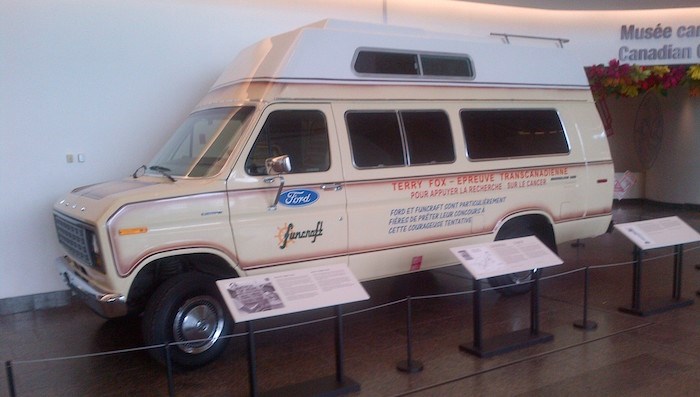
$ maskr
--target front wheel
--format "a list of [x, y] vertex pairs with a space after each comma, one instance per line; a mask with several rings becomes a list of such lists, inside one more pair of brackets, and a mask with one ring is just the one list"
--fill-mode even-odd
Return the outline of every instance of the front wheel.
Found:
[[[172, 362], [176, 368], [189, 369], [202, 366], [216, 359], [225, 348], [229, 338], [224, 338], [229, 332], [232, 321], [225, 308], [214, 279], [203, 274], [191, 272], [175, 276], [165, 281], [156, 291], [150, 299], [144, 312], [142, 323], [142, 329], [144, 340], [147, 345], [174, 344], [170, 348]], [[163, 348], [152, 348], [149, 353], [158, 361], [165, 363], [165, 353]]]

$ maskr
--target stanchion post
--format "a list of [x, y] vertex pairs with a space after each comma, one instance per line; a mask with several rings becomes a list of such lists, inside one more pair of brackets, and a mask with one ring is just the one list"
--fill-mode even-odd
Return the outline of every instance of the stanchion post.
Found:
[[530, 303], [531, 307], [531, 311], [530, 315], [531, 319], [531, 327], [530, 331], [531, 335], [536, 336], [539, 334], [539, 285], [540, 271], [536, 269], [533, 273], [534, 280], [531, 284], [531, 301]]
[[673, 285], [673, 289], [672, 296], [673, 300], [678, 301], [681, 299], [682, 272], [683, 252], [683, 245], [682, 244], [674, 246], [674, 266]]
[[584, 287], [583, 310], [583, 319], [579, 321], [574, 322], [574, 327], [585, 330], [592, 330], [597, 328], [597, 323], [594, 321], [588, 321], [588, 303], [589, 281], [589, 268], [587, 265], [584, 270]]
[[343, 317], [342, 305], [336, 305], [336, 329], [335, 338], [336, 360], [336, 380], [339, 385], [343, 384], [344, 378], [344, 352], [343, 343], [344, 337], [343, 322], [342, 315]]
[[257, 391], [256, 368], [256, 359], [254, 331], [253, 321], [247, 321], [248, 337], [248, 356], [249, 378], [249, 382], [250, 396], [257, 397], [258, 393]]
[[171, 355], [170, 347], [171, 347], [170, 343], [166, 343], [164, 346], [165, 351], [167, 376], [168, 392], [169, 397], [175, 397], [174, 390], [173, 369]]
[[407, 359], [404, 361], [400, 361], [397, 365], [397, 369], [403, 372], [412, 373], [419, 372], [423, 370], [423, 364], [419, 361], [414, 361], [412, 358], [412, 317], [411, 300], [411, 296], [407, 296], [406, 300], [407, 304], [406, 331], [407, 329]]
[[480, 280], [474, 279], [473, 285], [474, 289], [473, 302], [473, 348], [478, 351], [482, 349], [481, 305], [481, 284]]
[[641, 295], [640, 297], [641, 283], [642, 261], [643, 252], [640, 248], [635, 246], [633, 253], [633, 280], [632, 303], [632, 310], [639, 312], [641, 304]]
[[8, 383], [9, 396], [12, 397], [16, 397], [16, 393], [13, 374], [11, 361], [7, 360], [5, 364]]
[[[590, 281], [589, 274], [589, 268], [587, 265], [584, 269], [584, 282], [583, 305], [583, 319], [573, 323], [574, 327], [585, 330], [592, 330], [597, 328], [597, 323], [594, 321], [588, 321], [588, 305], [589, 285]], [[577, 248], [576, 253], [576, 267], [580, 266], [579, 255], [579, 249], [582, 245], [578, 244], [574, 246]], [[577, 239], [577, 244], [579, 241]]]
[[344, 333], [343, 316], [342, 303], [336, 306], [336, 336], [335, 340], [336, 360], [336, 369], [335, 384], [328, 388], [328, 383], [321, 379], [319, 385], [310, 393], [303, 394], [330, 396], [335, 396], [347, 394], [360, 391], [360, 384], [344, 375]]

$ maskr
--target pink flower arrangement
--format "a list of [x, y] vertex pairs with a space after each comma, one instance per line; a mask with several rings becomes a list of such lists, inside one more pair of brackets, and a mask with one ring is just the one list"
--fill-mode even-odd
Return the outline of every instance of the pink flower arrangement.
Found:
[[640, 94], [652, 90], [657, 90], [663, 95], [667, 95], [667, 90], [685, 84], [689, 84], [691, 96], [700, 96], [700, 65], [681, 66], [648, 66], [621, 64], [618, 60], [612, 59], [607, 66], [600, 64], [586, 68], [587, 74], [593, 94], [597, 99], [612, 95], [620, 97], [635, 97]]

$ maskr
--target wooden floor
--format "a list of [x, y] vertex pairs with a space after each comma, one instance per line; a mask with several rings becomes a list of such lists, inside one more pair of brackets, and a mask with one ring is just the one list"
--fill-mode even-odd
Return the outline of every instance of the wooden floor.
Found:
[[[459, 345], [473, 343], [472, 282], [464, 269], [458, 266], [365, 283], [372, 301], [344, 306], [345, 375], [359, 383], [361, 390], [350, 396], [688, 396], [700, 394], [700, 303], [644, 317], [622, 313], [618, 309], [632, 306], [632, 244], [617, 232], [585, 241], [578, 248], [566, 243], [558, 247], [565, 264], [545, 270], [540, 286], [540, 330], [553, 335], [554, 340], [484, 359], [461, 351]], [[177, 396], [250, 396], [245, 328], [238, 326], [222, 359], [197, 371], [174, 373], [171, 390], [165, 370], [141, 350], [138, 321], [104, 321], [76, 301], [67, 307], [0, 316], [0, 359], [9, 366], [17, 396], [168, 396], [170, 391]], [[256, 323], [257, 330], [320, 319], [300, 326], [270, 330], [256, 334], [258, 391], [263, 393], [297, 383], [335, 375], [334, 332], [333, 310], [325, 310]], [[504, 298], [492, 290], [482, 293], [484, 339], [530, 327], [530, 295]], [[673, 260], [671, 249], [661, 249], [645, 253], [641, 286], [642, 308], [655, 308], [658, 300], [671, 300]], [[617, 223], [675, 215], [700, 231], [700, 212], [643, 203], [624, 203], [613, 210]], [[684, 246], [682, 298], [700, 300], [696, 293], [700, 286], [700, 243]], [[423, 371], [409, 374], [396, 370], [397, 363], [406, 359], [406, 296], [419, 297], [412, 299], [412, 357], [423, 364]], [[572, 325], [583, 318], [584, 267], [590, 266], [588, 319], [597, 323], [596, 330], [581, 330]], [[0, 379], [0, 397], [10, 396], [8, 370]]]

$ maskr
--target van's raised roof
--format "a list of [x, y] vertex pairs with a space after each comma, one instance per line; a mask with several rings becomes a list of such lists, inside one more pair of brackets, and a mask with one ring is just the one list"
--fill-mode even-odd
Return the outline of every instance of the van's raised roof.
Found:
[[[496, 37], [480, 38], [431, 32], [414, 28], [327, 19], [288, 32], [267, 38], [243, 50], [214, 84], [212, 90], [243, 82], [274, 81], [288, 83], [370, 84], [468, 85], [483, 86], [524, 86], [589, 89], [582, 63], [567, 49], [558, 47], [556, 42], [540, 42], [509, 44]], [[439, 72], [429, 76], [418, 74], [358, 72], [355, 62], [362, 51], [370, 54], [371, 62], [377, 61], [373, 55], [395, 54], [400, 56], [414, 53], [419, 60], [422, 54], [433, 59], [466, 60], [463, 67], [454, 67], [460, 70], [459, 75]]]

